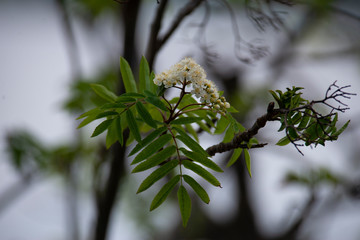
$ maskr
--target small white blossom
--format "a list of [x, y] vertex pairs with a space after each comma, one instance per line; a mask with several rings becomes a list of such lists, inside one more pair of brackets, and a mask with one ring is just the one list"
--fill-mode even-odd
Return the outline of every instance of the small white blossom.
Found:
[[192, 88], [191, 93], [201, 100], [199, 101], [205, 104], [217, 112], [224, 114], [226, 113], [226, 109], [230, 108], [230, 104], [226, 100], [225, 98], [220, 95], [216, 86], [212, 81], [206, 79], [206, 74], [203, 68], [192, 59], [190, 58], [185, 58], [173, 66], [168, 70], [156, 75], [154, 79], [154, 84], [159, 86], [164, 85], [165, 88], [169, 88], [178, 85], [182, 85], [186, 84], [187, 86]]

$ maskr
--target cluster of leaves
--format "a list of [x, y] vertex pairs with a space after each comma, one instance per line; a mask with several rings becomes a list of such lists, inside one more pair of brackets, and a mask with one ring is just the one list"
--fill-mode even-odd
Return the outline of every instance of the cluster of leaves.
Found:
[[285, 183], [295, 183], [309, 187], [314, 187], [322, 183], [325, 183], [333, 185], [337, 185], [342, 179], [338, 176], [333, 173], [329, 170], [325, 168], [321, 168], [316, 170], [312, 170], [306, 173], [300, 174], [299, 174], [292, 172], [288, 173], [285, 178]]
[[[186, 226], [191, 214], [191, 201], [187, 188], [191, 188], [203, 202], [208, 204], [210, 199], [206, 191], [196, 179], [200, 177], [216, 187], [222, 186], [212, 172], [224, 172], [210, 157], [216, 153], [233, 150], [233, 154], [226, 166], [230, 166], [236, 162], [243, 153], [248, 172], [251, 178], [251, 161], [248, 149], [256, 147], [262, 147], [267, 144], [259, 144], [254, 137], [260, 128], [264, 127], [267, 121], [275, 120], [280, 121], [281, 125], [279, 131], [285, 131], [286, 135], [277, 144], [282, 146], [291, 142], [299, 151], [299, 141], [303, 141], [305, 145], [318, 144], [324, 145], [326, 141], [336, 140], [339, 135], [347, 126], [349, 121], [337, 131], [336, 125], [338, 118], [336, 111], [343, 111], [348, 108], [333, 107], [328, 101], [333, 100], [342, 104], [338, 97], [348, 98], [351, 94], [344, 91], [344, 87], [338, 87], [335, 83], [329, 87], [323, 100], [309, 102], [301, 97], [301, 88], [294, 87], [284, 92], [278, 90], [270, 92], [280, 107], [274, 110], [274, 103], [269, 104], [268, 113], [257, 119], [252, 128], [247, 130], [229, 113], [237, 111], [231, 107], [226, 114], [222, 115], [215, 113], [203, 103], [196, 100], [186, 88], [187, 84], [185, 79], [182, 86], [173, 87], [180, 95], [169, 100], [165, 95], [167, 88], [163, 86], [156, 86], [153, 82], [155, 75], [151, 73], [146, 59], [142, 58], [140, 64], [138, 85], [130, 67], [125, 58], [120, 58], [120, 68], [125, 89], [125, 93], [118, 96], [101, 84], [90, 84], [95, 93], [105, 101], [97, 107], [81, 115], [78, 119], [83, 119], [78, 128], [80, 128], [98, 119], [104, 119], [93, 131], [92, 138], [106, 131], [106, 147], [108, 148], [116, 142], [128, 145], [134, 141], [138, 142], [128, 156], [135, 156], [130, 165], [137, 165], [133, 168], [132, 173], [147, 171], [152, 171], [142, 182], [138, 188], [137, 193], [143, 192], [161, 180], [168, 179], [154, 198], [150, 207], [150, 212], [162, 204], [177, 186], [177, 194], [183, 225]], [[199, 143], [198, 133], [205, 132], [212, 134], [224, 134], [223, 141], [205, 150]], [[329, 114], [321, 115], [313, 106], [317, 104], [324, 104], [332, 109]], [[125, 140], [123, 132], [128, 128], [130, 131], [129, 137]], [[331, 91], [331, 87], [335, 87], [335, 91]]]
[[[92, 137], [97, 136], [107, 130], [106, 139], [106, 147], [108, 148], [116, 142], [128, 145], [134, 141], [138, 142], [129, 154], [129, 156], [135, 155], [131, 165], [136, 165], [131, 173], [142, 172], [151, 169], [152, 171], [143, 181], [138, 188], [137, 193], [143, 192], [160, 180], [165, 178], [169, 179], [155, 196], [149, 210], [154, 210], [162, 204], [175, 187], [179, 185], [177, 192], [180, 210], [184, 226], [186, 226], [191, 212], [191, 201], [186, 186], [190, 186], [203, 202], [209, 203], [210, 199], [206, 191], [192, 175], [195, 174], [217, 187], [221, 187], [220, 181], [209, 171], [224, 172], [210, 157], [206, 150], [199, 143], [198, 132], [206, 132], [212, 134], [221, 134], [225, 132], [224, 142], [230, 142], [235, 134], [245, 130], [229, 113], [219, 118], [217, 114], [207, 108], [196, 100], [190, 93], [185, 91], [186, 83], [180, 90], [179, 96], [169, 100], [164, 96], [166, 88], [157, 86], [153, 84], [154, 74], [150, 72], [146, 59], [141, 58], [138, 85], [135, 80], [131, 69], [125, 58], [120, 58], [120, 69], [126, 92], [119, 96], [100, 84], [90, 84], [95, 93], [107, 102], [81, 115], [78, 119], [83, 119], [79, 126], [81, 128], [98, 119], [105, 119], [93, 130]], [[233, 164], [241, 154], [241, 150], [235, 150], [233, 158], [229, 161], [229, 165]], [[125, 143], [123, 136], [123, 132], [127, 127], [130, 131], [130, 135]], [[247, 165], [250, 172], [250, 155], [246, 149], [245, 154]], [[237, 110], [229, 108], [230, 113]]]
[[[301, 153], [298, 147], [303, 145], [308, 146], [312, 144], [316, 146], [319, 144], [324, 146], [326, 141], [332, 141], [337, 140], [338, 136], [346, 129], [350, 121], [348, 121], [339, 129], [337, 129], [336, 124], [338, 120], [338, 113], [334, 111], [340, 111], [342, 112], [347, 109], [333, 106], [327, 102], [332, 99], [339, 103], [343, 104], [337, 97], [347, 97], [353, 94], [342, 91], [345, 87], [339, 87], [334, 83], [329, 88], [324, 99], [316, 101], [311, 101], [306, 100], [301, 97], [302, 93], [300, 87], [287, 88], [287, 92], [283, 92], [279, 90], [274, 91], [270, 91], [273, 97], [279, 105], [278, 111], [281, 113], [278, 118], [281, 124], [279, 131], [285, 130], [286, 135], [278, 141], [277, 145], [283, 146], [292, 143], [297, 149]], [[323, 104], [330, 108], [329, 112], [325, 114], [321, 114], [315, 107], [316, 104]], [[335, 87], [335, 91], [331, 91], [331, 87]]]

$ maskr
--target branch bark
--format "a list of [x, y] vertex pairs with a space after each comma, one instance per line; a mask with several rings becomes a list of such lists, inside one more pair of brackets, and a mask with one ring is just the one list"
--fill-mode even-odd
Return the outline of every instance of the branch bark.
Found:
[[268, 121], [274, 121], [279, 113], [279, 109], [274, 109], [274, 104], [272, 101], [268, 106], [267, 113], [257, 119], [251, 128], [246, 131], [239, 134], [235, 136], [231, 142], [227, 143], [220, 143], [212, 146], [206, 149], [206, 151], [210, 156], [214, 156], [216, 153], [220, 153], [232, 150], [243, 146], [242, 144], [243, 142], [247, 142], [258, 133], [259, 130], [265, 126]]

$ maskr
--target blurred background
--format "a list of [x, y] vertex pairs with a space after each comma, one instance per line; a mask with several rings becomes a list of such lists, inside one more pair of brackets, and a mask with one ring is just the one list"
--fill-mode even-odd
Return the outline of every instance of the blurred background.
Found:
[[[281, 147], [274, 145], [283, 135], [277, 132], [279, 125], [270, 122], [257, 136], [258, 141], [269, 143], [265, 148], [251, 150], [252, 166], [252, 179], [244, 169], [243, 161], [238, 161], [232, 168], [225, 168], [231, 153], [217, 154], [214, 159], [226, 172], [217, 176], [222, 183], [223, 189], [216, 189], [203, 183], [209, 193], [211, 201], [209, 207], [193, 197], [193, 211], [187, 228], [183, 229], [175, 195], [153, 212], [148, 211], [152, 198], [162, 185], [155, 185], [153, 190], [136, 196], [137, 187], [145, 175], [132, 175], [127, 154], [132, 145], [123, 148], [116, 145], [107, 152], [104, 137], [90, 138], [96, 122], [80, 130], [75, 129], [79, 123], [75, 118], [101, 101], [90, 90], [89, 83], [100, 83], [117, 92], [122, 92], [119, 70], [119, 59], [121, 55], [128, 60], [136, 75], [141, 56], [146, 56], [155, 74], [163, 71], [184, 57], [191, 56], [204, 67], [210, 78], [240, 112], [234, 115], [248, 128], [264, 113], [271, 98], [268, 91], [295, 86], [304, 87], [303, 93], [306, 99], [322, 99], [328, 87], [337, 80], [339, 86], [351, 85], [348, 91], [359, 94], [360, 90], [360, 4], [357, 0], [329, 1], [324, 0], [306, 1], [277, 0], [271, 1], [238, 1], [206, 0], [179, 1], [131, 0], [127, 1], [65, 0], [43, 0], [20, 1], [0, 0], [0, 235], [0, 239], [74, 240], [81, 239], [270, 239], [353, 240], [360, 239], [360, 151], [360, 114], [359, 95], [344, 101], [350, 109], [339, 116], [340, 125], [351, 119], [350, 125], [337, 141], [313, 148], [302, 147], [303, 156], [291, 145]], [[205, 148], [223, 140], [221, 136], [209, 137], [204, 133], [199, 140]]]

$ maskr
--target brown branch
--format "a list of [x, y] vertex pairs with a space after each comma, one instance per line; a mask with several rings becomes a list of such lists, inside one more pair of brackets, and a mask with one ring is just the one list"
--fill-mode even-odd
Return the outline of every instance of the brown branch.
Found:
[[161, 22], [164, 15], [165, 9], [168, 1], [167, 0], [163, 0], [159, 5], [155, 14], [155, 17], [151, 25], [151, 29], [147, 48], [146, 57], [148, 61], [150, 69], [152, 69], [155, 57], [160, 47], [159, 48], [158, 34], [160, 30], [161, 26]]
[[[274, 104], [272, 101], [268, 106], [267, 113], [257, 119], [251, 128], [246, 131], [239, 134], [235, 136], [231, 142], [227, 143], [220, 143], [212, 146], [206, 149], [206, 151], [210, 156], [214, 156], [216, 153], [220, 153], [232, 150], [233, 149], [240, 148], [244, 146], [243, 142], [247, 142], [258, 133], [259, 130], [265, 126], [268, 121], [274, 121], [279, 113], [278, 109], [274, 109]], [[261, 145], [265, 147], [266, 144]]]
[[159, 37], [158, 36], [161, 26], [161, 22], [164, 14], [166, 3], [167, 5], [167, 0], [160, 1], [160, 3], [153, 22], [151, 26], [151, 30], [149, 40], [146, 57], [148, 61], [150, 68], [152, 68], [155, 60], [156, 56], [161, 48], [167, 41], [175, 31], [183, 20], [187, 16], [195, 10], [204, 0], [192, 0], [187, 3], [182, 9], [180, 9], [166, 33]]
[[64, 0], [57, 0], [56, 3], [58, 10], [61, 15], [61, 18], [62, 22], [61, 22], [67, 46], [68, 55], [70, 64], [70, 68], [72, 75], [74, 79], [78, 78], [82, 75], [81, 68], [79, 51], [77, 45], [75, 37], [74, 32], [69, 14], [66, 3]]
[[173, 33], [178, 27], [185, 17], [194, 11], [204, 0], [192, 0], [188, 2], [188, 4], [183, 7], [178, 13], [167, 32], [160, 38], [159, 37], [159, 41], [160, 47], [165, 44], [165, 43], [170, 37]]

